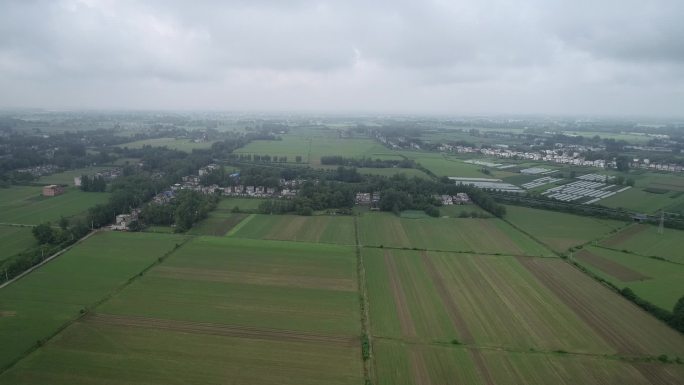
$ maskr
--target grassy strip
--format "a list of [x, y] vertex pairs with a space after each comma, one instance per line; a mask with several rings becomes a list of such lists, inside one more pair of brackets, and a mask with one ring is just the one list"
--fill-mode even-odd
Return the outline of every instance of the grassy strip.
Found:
[[365, 385], [371, 385], [375, 379], [374, 362], [373, 358], [372, 341], [369, 312], [369, 304], [366, 281], [366, 276], [358, 230], [358, 216], [354, 216], [355, 249], [357, 261], [358, 291], [359, 290], [361, 317], [362, 335], [361, 339], [362, 347], [362, 355], [364, 370]]

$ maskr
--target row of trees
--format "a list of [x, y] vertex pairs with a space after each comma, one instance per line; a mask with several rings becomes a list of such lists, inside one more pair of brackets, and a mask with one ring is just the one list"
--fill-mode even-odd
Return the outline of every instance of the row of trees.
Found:
[[348, 167], [383, 168], [390, 168], [394, 167], [403, 168], [415, 168], [416, 166], [415, 160], [405, 159], [398, 160], [394, 159], [390, 160], [386, 159], [359, 158], [349, 158], [341, 156], [323, 156], [321, 159], [321, 164], [326, 165], [336, 165]]

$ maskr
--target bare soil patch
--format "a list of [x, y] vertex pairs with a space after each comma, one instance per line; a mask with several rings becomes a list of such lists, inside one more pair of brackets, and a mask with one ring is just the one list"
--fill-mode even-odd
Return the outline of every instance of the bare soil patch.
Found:
[[651, 278], [643, 274], [604, 257], [592, 253], [586, 250], [581, 250], [579, 253], [575, 254], [575, 258], [580, 261], [596, 268], [624, 282], [638, 281]]
[[[632, 364], [652, 385], [678, 385], [682, 384], [682, 377], [683, 371], [676, 366], [678, 365], [667, 365], [647, 363], [636, 363]], [[676, 373], [677, 369], [679, 369], [679, 373]]]
[[406, 337], [416, 337], [416, 329], [408, 307], [408, 302], [399, 279], [399, 275], [394, 257], [389, 251], [385, 250], [384, 255], [384, 262], [387, 269], [390, 280], [390, 284], [393, 296], [396, 306], [399, 318], [402, 334]]
[[646, 230], [648, 226], [636, 224], [626, 229], [621, 231], [609, 238], [603, 241], [602, 244], [609, 247], [614, 247], [618, 246], [623, 242], [642, 232]]
[[222, 236], [226, 235], [229, 231], [248, 216], [248, 214], [233, 214], [221, 222], [215, 229], [213, 235]]
[[0, 311], [0, 317], [12, 317], [16, 316], [16, 311], [12, 311], [6, 310], [4, 311]]
[[86, 317], [80, 322], [87, 322], [118, 326], [146, 328], [167, 330], [179, 332], [254, 339], [280, 341], [322, 343], [348, 347], [358, 346], [358, 337], [328, 335], [296, 331], [271, 329], [264, 329], [251, 327], [198, 322], [183, 321], [131, 316], [125, 316], [106, 314], [94, 314]]

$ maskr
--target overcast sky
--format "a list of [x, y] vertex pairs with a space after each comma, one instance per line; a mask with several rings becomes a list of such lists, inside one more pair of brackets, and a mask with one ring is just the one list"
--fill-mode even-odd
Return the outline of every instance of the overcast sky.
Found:
[[190, 1], [0, 0], [0, 107], [179, 109], [187, 110], [369, 112], [466, 114], [483, 113], [614, 114], [684, 115], [684, 0], [419, 0], [350, 0], [330, 1], [282, 0]]

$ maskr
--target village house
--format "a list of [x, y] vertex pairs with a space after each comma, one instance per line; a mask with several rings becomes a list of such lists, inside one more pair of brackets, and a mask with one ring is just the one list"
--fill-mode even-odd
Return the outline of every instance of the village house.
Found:
[[48, 197], [56, 196], [59, 195], [63, 194], [65, 190], [62, 186], [56, 185], [52, 184], [54, 185], [48, 185], [43, 187], [42, 191], [42, 195]]

